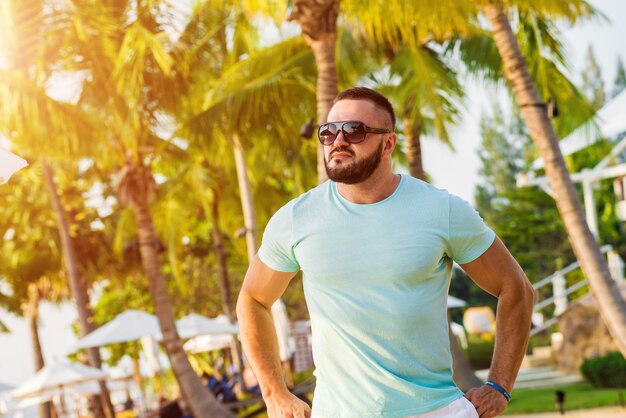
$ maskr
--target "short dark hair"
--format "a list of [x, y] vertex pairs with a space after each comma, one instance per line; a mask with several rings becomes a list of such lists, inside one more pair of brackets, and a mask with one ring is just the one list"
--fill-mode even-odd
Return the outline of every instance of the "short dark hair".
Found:
[[339, 93], [334, 100], [333, 105], [342, 100], [366, 100], [371, 102], [383, 110], [388, 113], [392, 124], [391, 129], [395, 129], [396, 119], [395, 113], [391, 104], [385, 96], [374, 90], [364, 87], [354, 87], [345, 90]]

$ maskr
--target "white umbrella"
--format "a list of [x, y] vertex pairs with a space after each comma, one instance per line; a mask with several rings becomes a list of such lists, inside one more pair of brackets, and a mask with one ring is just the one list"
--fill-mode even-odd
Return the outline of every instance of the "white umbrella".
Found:
[[13, 174], [17, 171], [29, 165], [25, 160], [10, 152], [0, 147], [0, 184], [6, 183]]
[[127, 310], [117, 316], [112, 320], [87, 335], [76, 343], [73, 347], [74, 350], [83, 348], [96, 347], [122, 342], [138, 340], [142, 337], [147, 336], [155, 336], [160, 334], [160, 328], [156, 316], [137, 310]]
[[17, 399], [34, 396], [54, 394], [54, 391], [62, 391], [67, 387], [94, 381], [107, 379], [108, 376], [101, 369], [86, 366], [78, 363], [70, 363], [65, 361], [43, 367], [31, 378], [12, 392], [10, 397]]
[[466, 302], [460, 299], [450, 295], [448, 295], [447, 302], [448, 309], [449, 308], [455, 308], [464, 307], [468, 304]]
[[202, 335], [230, 334], [228, 336], [232, 341], [232, 334], [238, 334], [238, 326], [231, 324], [226, 316], [219, 316], [214, 319], [203, 316], [195, 313], [192, 313], [176, 321], [176, 325], [179, 336], [184, 339]]
[[198, 353], [222, 349], [230, 346], [233, 341], [233, 336], [230, 334], [219, 334], [215, 335], [202, 335], [191, 338], [183, 345], [184, 350], [193, 353]]
[[[96, 381], [90, 381], [82, 384], [47, 390], [41, 394], [36, 396], [30, 396], [24, 399], [16, 399], [7, 403], [6, 410], [4, 413], [11, 413], [50, 401], [56, 396], [77, 395], [87, 395], [98, 394], [100, 391], [100, 387]], [[3, 410], [0, 407], [0, 412]]]

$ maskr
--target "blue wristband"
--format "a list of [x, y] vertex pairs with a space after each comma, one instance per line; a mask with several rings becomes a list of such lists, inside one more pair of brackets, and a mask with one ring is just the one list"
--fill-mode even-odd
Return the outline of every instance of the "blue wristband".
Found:
[[499, 392], [505, 397], [507, 401], [510, 401], [511, 397], [510, 395], [503, 387], [496, 383], [490, 380], [488, 380], [485, 384], [493, 388]]

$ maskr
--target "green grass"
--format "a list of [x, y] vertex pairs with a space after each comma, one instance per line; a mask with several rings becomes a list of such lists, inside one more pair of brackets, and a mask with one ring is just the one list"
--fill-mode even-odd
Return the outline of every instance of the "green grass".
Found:
[[579, 409], [586, 409], [607, 406], [619, 406], [618, 390], [614, 389], [599, 389], [594, 387], [588, 383], [578, 383], [576, 384], [560, 387], [555, 387], [531, 389], [516, 389], [512, 395], [512, 399], [504, 414], [515, 414], [545, 412], [551, 412], [556, 410], [555, 403], [555, 391], [560, 390], [565, 392], [565, 410], [568, 411]]

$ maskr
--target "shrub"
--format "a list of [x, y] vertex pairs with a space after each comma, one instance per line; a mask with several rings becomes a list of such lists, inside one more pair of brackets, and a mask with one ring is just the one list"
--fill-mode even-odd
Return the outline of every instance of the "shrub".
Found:
[[626, 360], [620, 352], [612, 352], [602, 356], [588, 359], [584, 361], [580, 368], [582, 375], [591, 383], [595, 386], [601, 388], [626, 388]]
[[494, 339], [490, 336], [483, 336], [482, 338], [479, 336], [470, 335], [468, 339], [468, 346], [465, 351], [467, 355], [470, 364], [474, 370], [485, 369], [489, 368], [490, 366], [494, 348]]

